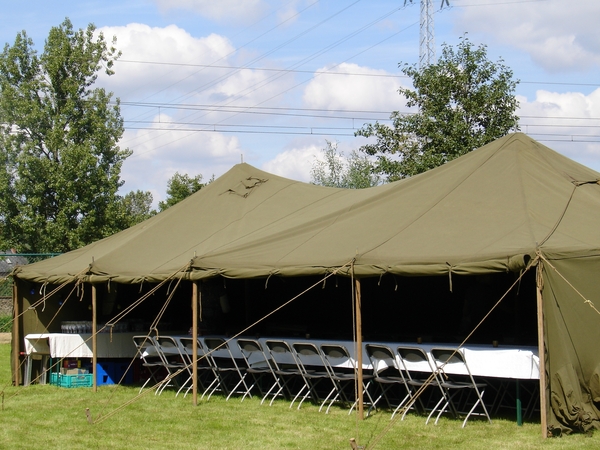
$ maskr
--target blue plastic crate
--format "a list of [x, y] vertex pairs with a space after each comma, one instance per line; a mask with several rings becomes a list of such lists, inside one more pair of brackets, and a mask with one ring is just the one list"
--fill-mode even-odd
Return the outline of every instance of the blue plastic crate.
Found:
[[122, 379], [123, 384], [133, 384], [133, 371], [128, 362], [105, 361], [97, 362], [96, 369], [96, 379], [97, 385], [110, 385], [119, 383]]
[[115, 384], [112, 373], [112, 363], [108, 362], [98, 362], [96, 366], [96, 382], [98, 386], [103, 385], [110, 385]]

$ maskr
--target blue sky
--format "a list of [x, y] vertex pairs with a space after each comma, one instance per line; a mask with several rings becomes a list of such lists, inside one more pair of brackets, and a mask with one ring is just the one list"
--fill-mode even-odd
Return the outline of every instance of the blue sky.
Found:
[[[121, 99], [126, 131], [120, 145], [134, 151], [123, 167], [124, 192], [140, 189], [152, 191], [155, 202], [164, 199], [167, 181], [175, 172], [218, 177], [241, 160], [289, 178], [309, 181], [311, 168], [327, 140], [336, 142], [347, 155], [365, 142], [352, 136], [366, 121], [386, 121], [391, 111], [408, 111], [396, 89], [409, 83], [398, 68], [398, 63], [419, 63], [419, 1], [387, 0], [215, 0], [49, 1], [10, 2], [0, 17], [0, 39], [12, 44], [17, 33], [24, 29], [41, 51], [50, 28], [69, 17], [77, 29], [92, 23], [109, 38], [115, 35], [122, 54], [113, 77], [101, 77], [98, 82]], [[517, 88], [522, 130], [548, 146], [600, 172], [600, 35], [597, 31], [600, 3], [593, 0], [450, 0], [450, 8], [439, 9], [441, 0], [433, 0], [437, 56], [443, 42], [454, 46], [465, 32], [473, 43], [486, 45], [490, 60], [502, 59], [521, 82]]]

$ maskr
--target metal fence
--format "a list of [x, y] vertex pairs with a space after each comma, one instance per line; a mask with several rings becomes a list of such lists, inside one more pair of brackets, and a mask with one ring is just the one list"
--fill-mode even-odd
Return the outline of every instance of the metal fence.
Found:
[[0, 298], [12, 298], [12, 279], [9, 275], [15, 267], [29, 264], [53, 257], [58, 255], [61, 253], [0, 253]]

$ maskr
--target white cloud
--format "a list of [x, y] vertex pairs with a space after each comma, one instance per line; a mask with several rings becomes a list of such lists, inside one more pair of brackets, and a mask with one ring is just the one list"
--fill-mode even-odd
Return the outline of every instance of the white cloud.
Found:
[[311, 169], [314, 164], [315, 160], [321, 154], [321, 150], [325, 145], [324, 140], [322, 144], [314, 142], [298, 142], [292, 145], [287, 149], [262, 165], [262, 170], [291, 179], [305, 182], [309, 182]]
[[255, 71], [247, 69], [241, 69], [232, 72], [212, 89], [211, 98], [213, 102], [219, 101], [228, 104], [233, 103], [238, 106], [253, 106], [261, 104], [273, 97], [278, 104], [279, 92], [285, 92], [293, 83], [293, 75], [283, 72], [282, 73], [262, 71]]
[[600, 113], [600, 87], [588, 95], [578, 92], [559, 93], [542, 90], [537, 91], [535, 100], [530, 102], [525, 98], [519, 97], [520, 107], [518, 114], [521, 119], [521, 130], [535, 139], [571, 158], [600, 172], [600, 141], [597, 124]]
[[295, 22], [298, 16], [298, 10], [297, 5], [302, 2], [298, 0], [293, 0], [283, 4], [281, 8], [277, 12], [278, 22], [282, 24], [285, 23], [286, 26], [288, 26]]
[[[275, 103], [279, 102], [278, 93], [287, 91], [293, 83], [293, 75], [289, 73], [246, 69], [236, 69], [236, 63], [228, 60], [236, 52], [228, 38], [214, 34], [199, 38], [194, 37], [184, 30], [174, 25], [160, 28], [134, 23], [121, 27], [105, 27], [99, 30], [108, 38], [117, 35], [117, 47], [122, 53], [122, 57], [115, 64], [115, 76], [101, 76], [100, 84], [112, 92], [124, 102], [157, 102], [174, 105], [220, 105], [253, 106], [274, 98]], [[178, 115], [167, 109], [180, 120], [190, 121], [219, 122], [237, 114], [218, 114], [213, 111], [188, 110], [179, 110]], [[158, 107], [132, 107], [125, 103], [122, 108], [124, 117], [147, 120], [158, 112]], [[157, 61], [162, 64], [150, 64]]]
[[167, 182], [175, 172], [192, 176], [202, 174], [205, 180], [209, 180], [214, 174], [217, 178], [240, 161], [241, 148], [237, 137], [225, 135], [217, 132], [191, 132], [177, 131], [177, 127], [167, 124], [169, 116], [162, 116], [162, 122], [155, 121], [149, 130], [128, 130], [122, 142], [122, 147], [128, 147], [134, 151], [133, 155], [124, 163], [121, 176], [126, 182], [122, 189], [124, 193], [134, 190], [152, 191], [155, 204], [165, 199]]
[[191, 11], [203, 17], [219, 22], [232, 22], [245, 23], [252, 22], [262, 15], [268, 6], [265, 1], [261, 0], [155, 0], [158, 6], [162, 11], [177, 10]]
[[[351, 74], [390, 75], [385, 70], [377, 70], [359, 66], [355, 64], [343, 63], [331, 70], [334, 74], [317, 74], [305, 89], [303, 99], [305, 105], [312, 108], [391, 111], [402, 109], [404, 105], [403, 98], [397, 93], [401, 83], [397, 77], [376, 77], [356, 75]], [[316, 72], [325, 72], [329, 68], [322, 68]]]
[[[123, 98], [135, 98], [139, 100], [149, 95], [163, 95], [165, 91], [187, 93], [197, 91], [216, 76], [221, 74], [222, 70], [199, 66], [213, 64], [218, 61], [225, 65], [227, 56], [233, 52], [234, 48], [227, 38], [214, 34], [199, 38], [194, 37], [184, 30], [174, 25], [161, 28], [134, 23], [119, 27], [104, 27], [100, 29], [108, 40], [113, 36], [117, 36], [117, 48], [122, 52], [121, 61], [117, 61], [115, 65], [116, 74], [109, 78], [102, 77], [101, 83]], [[194, 63], [198, 66], [175, 65]], [[152, 62], [168, 63], [166, 64], [147, 64]]]
[[486, 5], [486, 7], [461, 7], [455, 29], [462, 31], [475, 32], [494, 36], [498, 43], [509, 45], [528, 53], [532, 60], [549, 72], [556, 72], [585, 69], [600, 65], [600, 36], [597, 23], [600, 16], [600, 2], [592, 1], [567, 2], [560, 0], [551, 0], [543, 2], [524, 2], [520, 3], [510, 2]]

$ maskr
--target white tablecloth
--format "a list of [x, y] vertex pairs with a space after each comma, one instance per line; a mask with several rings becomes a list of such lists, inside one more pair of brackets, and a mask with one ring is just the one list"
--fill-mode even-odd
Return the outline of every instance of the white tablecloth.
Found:
[[[47, 334], [29, 334], [25, 336], [25, 350], [27, 355], [36, 354], [48, 354], [53, 358], [93, 358], [91, 334], [75, 334], [49, 333]], [[97, 336], [97, 357], [102, 358], [134, 358], [137, 352], [132, 337], [140, 333], [99, 333]]]
[[[472, 375], [484, 377], [520, 379], [539, 379], [539, 360], [537, 347], [525, 346], [504, 346], [494, 347], [490, 345], [471, 344], [461, 347]], [[432, 348], [452, 348], [451, 344], [375, 342], [363, 342], [363, 369], [371, 369], [370, 361], [365, 350], [365, 344], [369, 343], [386, 345], [396, 352], [397, 346], [412, 347], [419, 347], [429, 354]], [[342, 341], [293, 338], [259, 338], [258, 340], [266, 350], [266, 340], [284, 340], [290, 345], [296, 342], [311, 342], [319, 346], [323, 344], [340, 344], [346, 347], [352, 357], [356, 360], [354, 344], [352, 341]], [[450, 374], [466, 374], [462, 366], [458, 367], [448, 365], [443, 369]], [[242, 357], [235, 339], [228, 343], [234, 357], [239, 358]], [[429, 367], [425, 362], [425, 365], [413, 365], [406, 368], [410, 370], [429, 372]], [[280, 361], [280, 362], [293, 363], [293, 361]], [[221, 351], [221, 356], [227, 356]], [[317, 360], [314, 365], [319, 365]]]
[[[499, 346], [471, 344], [462, 347], [462, 352], [472, 375], [486, 377], [520, 379], [539, 379], [539, 366], [538, 349], [533, 347]], [[408, 347], [419, 347], [423, 349], [429, 354], [432, 348], [455, 348], [448, 344], [400, 344], [389, 344], [393, 348], [400, 345]], [[444, 368], [445, 373], [467, 375], [466, 371], [462, 365], [447, 364]], [[407, 364], [408, 370], [423, 371], [429, 371], [428, 367]]]

